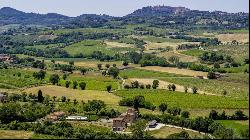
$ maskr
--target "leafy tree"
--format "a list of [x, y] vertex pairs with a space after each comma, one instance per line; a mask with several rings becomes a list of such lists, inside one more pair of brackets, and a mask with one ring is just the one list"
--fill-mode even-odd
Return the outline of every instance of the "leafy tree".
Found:
[[64, 96], [62, 96], [61, 99], [62, 102], [65, 102], [66, 101], [66, 97]]
[[58, 84], [58, 83], [60, 79], [59, 75], [58, 74], [54, 74], [50, 76], [50, 81], [53, 85]]
[[44, 98], [41, 90], [38, 90], [38, 102], [43, 102]]
[[172, 85], [170, 83], [167, 87], [170, 92], [172, 89]]
[[69, 64], [70, 65], [74, 65], [74, 61], [70, 61]]
[[80, 82], [79, 85], [82, 90], [85, 90], [86, 86], [86, 83], [84, 82]]
[[63, 80], [66, 80], [67, 78], [67, 74], [63, 74]]
[[216, 79], [216, 76], [215, 72], [210, 71], [210, 73], [209, 71], [207, 77], [210, 79]]
[[167, 104], [166, 103], [162, 103], [159, 105], [159, 109], [164, 115], [164, 113], [167, 109]]
[[106, 64], [105, 66], [108, 70], [110, 68], [110, 64]]
[[135, 96], [133, 102], [134, 109], [138, 111], [139, 113], [139, 107], [143, 106], [145, 104], [145, 100], [144, 96]]
[[100, 100], [91, 100], [93, 101], [88, 101], [88, 103], [84, 104], [84, 110], [88, 112], [91, 111], [95, 111], [97, 115], [99, 111], [103, 108], [105, 108], [105, 106], [106, 106], [104, 102]]
[[144, 89], [145, 88], [143, 84], [141, 86], [140, 84], [140, 89]]
[[137, 123], [132, 124], [131, 128], [132, 134], [133, 139], [144, 139], [146, 134], [145, 133], [144, 129], [146, 128], [147, 122], [144, 120], [140, 120], [136, 122]]
[[147, 84], [146, 87], [147, 89], [151, 89], [151, 85], [149, 84]]
[[173, 83], [171, 87], [173, 92], [174, 91], [176, 90], [176, 87]]
[[114, 77], [112, 78], [116, 78], [119, 74], [119, 69], [115, 67], [111, 67], [110, 69], [109, 67], [108, 74], [112, 76]]
[[132, 89], [133, 88], [139, 88], [139, 82], [138, 81], [135, 81], [131, 82]]
[[154, 80], [153, 83], [152, 88], [155, 89], [159, 86], [159, 81], [158, 80]]
[[188, 91], [188, 87], [186, 85], [184, 88], [185, 93], [189, 92]]
[[78, 104], [78, 102], [75, 98], [74, 101], [73, 99], [74, 105]]
[[184, 111], [182, 112], [181, 113], [181, 117], [185, 118], [189, 118], [190, 113], [188, 111]]
[[71, 81], [66, 81], [65, 83], [65, 87], [68, 88], [69, 88], [69, 87], [71, 83]]
[[87, 71], [87, 69], [85, 68], [81, 68], [80, 71], [82, 75], [85, 75]]
[[44, 79], [46, 75], [46, 72], [42, 70], [38, 71], [40, 72], [35, 72], [33, 73], [33, 77], [40, 80]]
[[193, 94], [197, 94], [198, 88], [196, 87], [192, 87]]
[[123, 66], [128, 66], [129, 62], [128, 64], [128, 61], [123, 61], [123, 65], [122, 63]]
[[113, 67], [117, 67], [117, 65], [115, 64], [113, 64]]
[[218, 63], [214, 63], [214, 67], [215, 69], [219, 69], [220, 68], [220, 64]]
[[225, 97], [228, 93], [227, 90], [223, 90], [223, 93], [222, 93]]
[[98, 69], [101, 70], [102, 68], [102, 64], [97, 64]]
[[112, 85], [109, 85], [106, 87], [108, 92], [109, 92], [109, 94], [112, 89]]
[[213, 119], [214, 120], [220, 119], [219, 118], [219, 116], [217, 111], [213, 110], [211, 110], [211, 112], [209, 114], [209, 118]]
[[174, 108], [170, 108], [167, 110], [169, 114], [174, 115], [172, 116], [180, 115], [181, 111], [181, 108], [177, 107], [172, 107]]
[[73, 81], [73, 89], [77, 89], [78, 83], [77, 81]]

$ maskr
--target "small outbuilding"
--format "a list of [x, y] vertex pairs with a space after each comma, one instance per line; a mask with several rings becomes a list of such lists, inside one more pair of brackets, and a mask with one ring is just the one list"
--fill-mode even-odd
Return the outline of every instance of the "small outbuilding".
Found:
[[148, 127], [151, 128], [155, 128], [157, 125], [157, 121], [155, 120], [153, 120], [149, 122]]

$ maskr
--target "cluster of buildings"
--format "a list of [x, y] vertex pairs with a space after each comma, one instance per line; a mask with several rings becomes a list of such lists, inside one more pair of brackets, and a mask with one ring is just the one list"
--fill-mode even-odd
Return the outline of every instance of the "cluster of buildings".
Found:
[[127, 127], [131, 125], [131, 124], [137, 120], [138, 116], [138, 112], [131, 108], [130, 108], [126, 111], [128, 112], [123, 113], [118, 117], [113, 119], [113, 131], [122, 131]]

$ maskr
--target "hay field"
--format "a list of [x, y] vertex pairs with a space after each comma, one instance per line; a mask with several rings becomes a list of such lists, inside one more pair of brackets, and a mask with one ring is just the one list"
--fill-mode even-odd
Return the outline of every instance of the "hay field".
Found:
[[100, 100], [104, 101], [107, 105], [118, 105], [118, 101], [122, 98], [112, 94], [105, 91], [86, 90], [81, 90], [69, 89], [64, 87], [48, 85], [49, 86], [42, 86], [29, 88], [23, 91], [29, 93], [37, 94], [37, 93], [39, 89], [44, 93], [42, 94], [52, 96], [50, 97], [56, 96], [60, 99], [63, 95], [64, 96], [71, 99], [72, 100], [76, 99], [80, 101], [82, 100], [86, 102], [89, 100]]
[[249, 42], [249, 34], [247, 33], [248, 34], [242, 33], [236, 33], [234, 34], [220, 34], [216, 36], [220, 41], [225, 42], [233, 42], [231, 41], [235, 40], [239, 42], [244, 43]]
[[181, 69], [169, 67], [165, 67], [153, 66], [149, 66], [145, 67], [138, 67], [138, 69], [141, 69], [155, 71], [164, 72], [178, 74], [192, 76], [202, 76], [206, 77], [207, 76], [207, 72], [196, 71], [185, 69]]

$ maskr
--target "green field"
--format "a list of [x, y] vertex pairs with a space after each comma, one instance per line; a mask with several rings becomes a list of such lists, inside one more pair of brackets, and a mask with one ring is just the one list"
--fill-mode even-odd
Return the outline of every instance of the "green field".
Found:
[[119, 91], [116, 91], [115, 94], [124, 98], [133, 98], [134, 96], [141, 95], [145, 97], [146, 101], [150, 101], [152, 103], [157, 106], [162, 103], [166, 103], [171, 107], [179, 107], [183, 109], [189, 109], [187, 108], [198, 109], [247, 109], [249, 104], [247, 99], [242, 99], [234, 98], [219, 96], [199, 95], [195, 94], [187, 94], [179, 92], [173, 92], [166, 90], [123, 90]]
[[190, 77], [188, 76], [187, 76], [176, 74], [161, 72], [146, 70], [139, 69], [133, 68], [134, 69], [129, 69], [120, 71], [120, 76], [122, 77], [127, 76], [129, 78], [157, 78], [172, 77]]
[[[214, 94], [222, 95], [222, 93], [225, 89], [228, 93], [228, 96], [232, 96], [237, 97], [244, 98], [248, 97], [249, 87], [248, 88], [248, 83], [245, 82], [248, 80], [242, 81], [239, 77], [229, 78], [234, 76], [233, 75], [229, 75], [229, 77], [225, 77], [224, 79], [227, 79], [225, 82], [222, 77], [222, 79], [210, 80], [212, 79], [207, 79], [189, 78], [182, 78], [170, 77], [160, 78], [160, 80], [165, 80], [165, 81], [181, 85], [185, 86], [192, 87], [194, 86], [203, 91], [205, 91]], [[248, 75], [246, 74], [240, 74], [245, 79], [249, 79]]]
[[241, 134], [241, 132], [249, 128], [249, 122], [248, 120], [246, 121], [228, 120], [218, 120], [217, 122], [221, 123], [221, 124], [227, 128], [231, 128], [232, 129], [239, 135]]
[[187, 55], [198, 57], [204, 53], [205, 51], [197, 49], [192, 49], [184, 51], [183, 51], [180, 53]]

